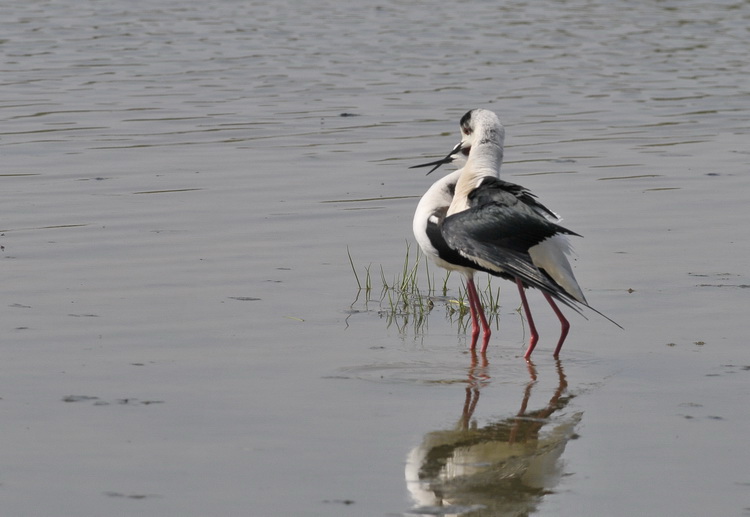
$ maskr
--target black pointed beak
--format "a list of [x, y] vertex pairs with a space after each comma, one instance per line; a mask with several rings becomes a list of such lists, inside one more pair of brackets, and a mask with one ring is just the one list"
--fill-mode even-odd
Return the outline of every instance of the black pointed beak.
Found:
[[460, 141], [446, 157], [439, 160], [434, 161], [409, 167], [409, 169], [433, 166], [433, 167], [426, 175], [430, 174], [444, 164], [453, 162], [453, 156], [460, 152], [462, 148], [462, 144]]

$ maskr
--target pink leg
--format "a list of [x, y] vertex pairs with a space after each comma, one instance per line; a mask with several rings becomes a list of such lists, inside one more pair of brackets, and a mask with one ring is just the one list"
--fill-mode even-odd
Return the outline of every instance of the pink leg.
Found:
[[544, 295], [550, 305], [558, 318], [561, 324], [561, 334], [557, 345], [553, 355], [556, 359], [558, 357], [562, 347], [563, 343], [567, 336], [570, 326], [568, 321], [563, 314], [553, 299], [548, 293], [544, 293]]
[[482, 330], [484, 331], [483, 345], [480, 353], [485, 353], [488, 345], [491, 332], [474, 283], [473, 278], [467, 279], [467, 294], [469, 298], [470, 305], [470, 309], [472, 312], [472, 344], [471, 349], [474, 351], [479, 332], [479, 325], [477, 320], [481, 321]]
[[472, 281], [473, 293], [475, 303], [480, 320], [484, 334], [485, 338], [488, 339], [491, 334], [491, 330], [485, 315], [481, 302], [480, 298]]
[[487, 333], [486, 331], [483, 338], [483, 343], [480, 352], [482, 355], [486, 354], [487, 349], [488, 347], [491, 334], [488, 327]]
[[516, 281], [524, 310], [529, 325], [530, 333], [529, 346], [524, 356], [526, 360], [529, 360], [532, 353], [537, 343], [539, 337], [536, 329], [533, 320], [524, 289], [523, 284], [517, 277]]
[[476, 342], [480, 331], [475, 303], [475, 296], [474, 298], [475, 288], [473, 278], [468, 278], [466, 282], [467, 295], [469, 302], [470, 313], [472, 324], [472, 339], [471, 350], [474, 350], [476, 346]]

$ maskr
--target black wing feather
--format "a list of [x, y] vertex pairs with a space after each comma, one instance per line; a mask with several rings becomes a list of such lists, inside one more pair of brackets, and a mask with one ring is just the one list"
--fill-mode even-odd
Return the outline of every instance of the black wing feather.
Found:
[[525, 284], [546, 292], [575, 309], [576, 301], [538, 268], [534, 265], [528, 252], [530, 248], [555, 235], [562, 234], [578, 235], [546, 218], [540, 212], [554, 214], [537, 202], [531, 193], [522, 187], [494, 178], [487, 178], [469, 196], [470, 208], [446, 218], [443, 222], [441, 230], [447, 244], [465, 257], [494, 265], [511, 277], [517, 277]]
[[503, 272], [492, 271], [479, 265], [473, 267], [511, 280], [518, 278], [526, 285], [542, 290], [581, 314], [580, 305], [585, 306], [621, 328], [620, 324], [588, 305], [577, 301], [559, 286], [547, 275], [534, 265], [528, 252], [529, 248], [557, 234], [580, 235], [551, 221], [547, 217], [559, 220], [558, 216], [539, 202], [534, 194], [521, 186], [488, 176], [468, 196], [470, 208], [444, 219], [438, 227], [446, 244], [471, 261], [481, 260], [500, 268]]
[[525, 187], [493, 177], [488, 177], [483, 179], [479, 187], [472, 191], [469, 196], [470, 205], [475, 206], [495, 201], [499, 201], [506, 204], [511, 203], [520, 204], [524, 207], [544, 217], [548, 217], [554, 220], [559, 220], [559, 216], [540, 202], [538, 201], [537, 196], [527, 189]]
[[445, 239], [442, 230], [442, 225], [447, 207], [440, 211], [436, 211], [428, 221], [425, 230], [430, 242], [438, 253], [439, 257], [449, 263], [489, 273], [493, 272], [477, 264], [463, 255], [456, 249], [450, 246]]

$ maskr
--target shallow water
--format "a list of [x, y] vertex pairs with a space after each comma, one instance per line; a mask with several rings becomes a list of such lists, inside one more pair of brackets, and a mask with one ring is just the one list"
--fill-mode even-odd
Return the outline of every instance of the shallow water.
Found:
[[[9, 2], [2, 17], [0, 236], [3, 278], [0, 408], [2, 419], [0, 505], [3, 515], [456, 515], [749, 515], [750, 499], [747, 320], [750, 97], [747, 45], [750, 5], [746, 2], [671, 2], [614, 4], [593, 1], [437, 4], [212, 1], [194, 4], [161, 0], [153, 2]], [[522, 359], [525, 337], [512, 284], [501, 284], [501, 308], [486, 364], [468, 354], [465, 331], [440, 302], [423, 322], [388, 319], [388, 305], [358, 293], [346, 249], [361, 273], [369, 264], [379, 291], [380, 267], [389, 278], [400, 273], [416, 200], [434, 179], [405, 168], [445, 154], [458, 139], [457, 120], [472, 106], [497, 110], [508, 131], [504, 177], [532, 189], [585, 239], [576, 239], [576, 273], [590, 303], [625, 327], [623, 332], [598, 316], [576, 317], [559, 364], [550, 357], [558, 327], [540, 296], [531, 296], [542, 338], [531, 370]], [[461, 282], [452, 277], [449, 294], [456, 296]]]

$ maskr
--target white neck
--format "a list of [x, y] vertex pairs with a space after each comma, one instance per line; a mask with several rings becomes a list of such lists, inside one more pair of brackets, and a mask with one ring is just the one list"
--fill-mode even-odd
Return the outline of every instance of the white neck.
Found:
[[499, 178], [503, 155], [502, 148], [490, 143], [482, 144], [472, 149], [465, 167], [461, 170], [461, 174], [456, 185], [455, 194], [447, 214], [448, 216], [460, 212], [469, 208], [468, 199], [469, 193], [477, 187], [483, 178], [490, 176]]
[[472, 149], [467, 164], [472, 163], [475, 170], [483, 176], [495, 176], [499, 177], [499, 173], [503, 158], [503, 148], [491, 143], [484, 143]]

